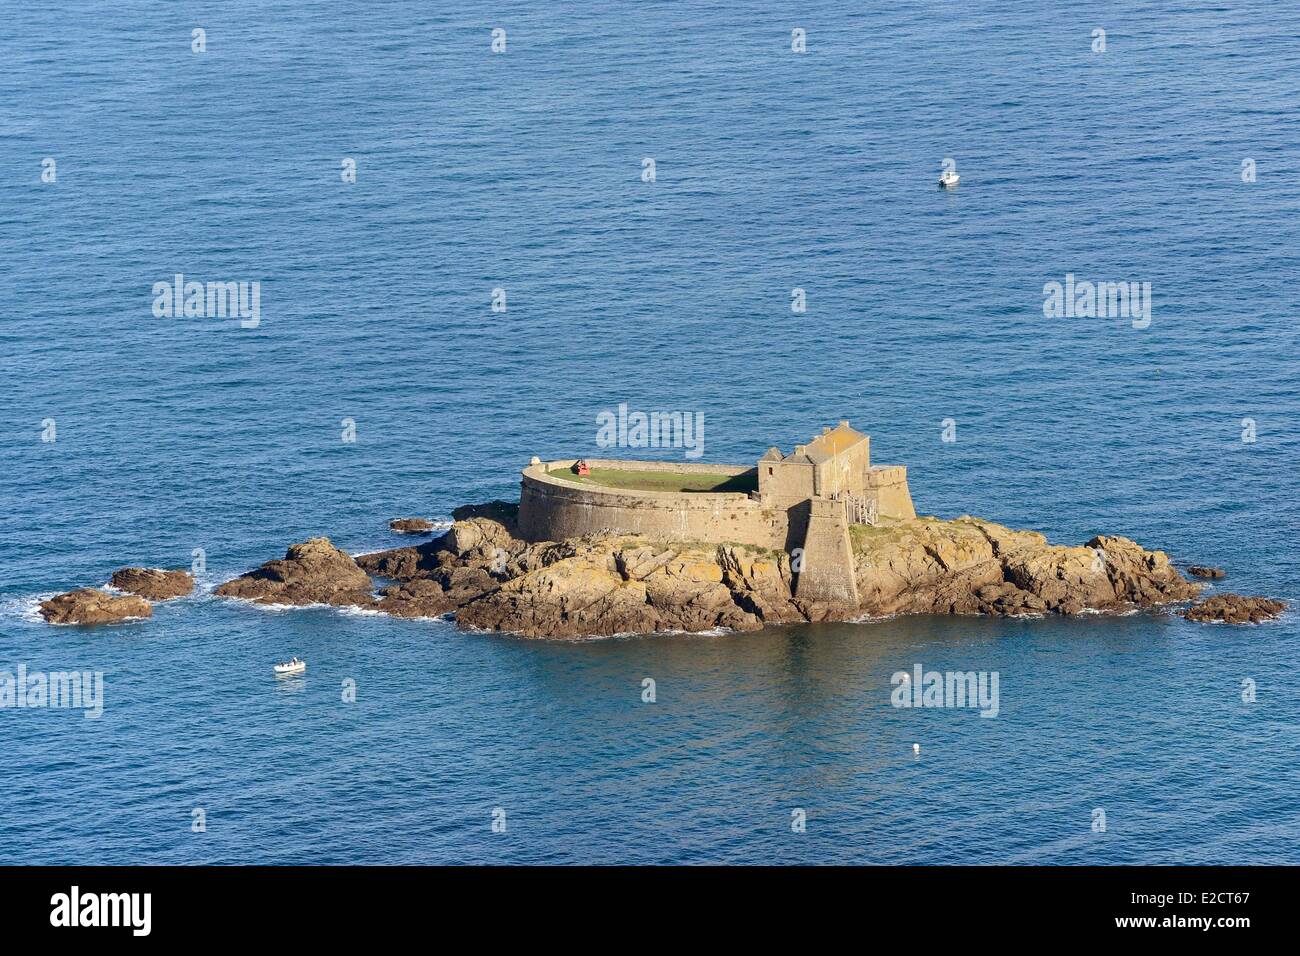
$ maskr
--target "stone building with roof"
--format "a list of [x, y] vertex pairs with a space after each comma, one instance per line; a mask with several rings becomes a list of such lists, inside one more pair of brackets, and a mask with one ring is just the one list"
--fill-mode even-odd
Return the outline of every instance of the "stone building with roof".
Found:
[[847, 506], [849, 523], [874, 524], [879, 517], [914, 518], [915, 514], [903, 466], [872, 466], [870, 460], [870, 438], [842, 420], [835, 428], [825, 428], [807, 444], [797, 445], [788, 456], [773, 446], [757, 461], [759, 498], [765, 507], [786, 509], [816, 498], [843, 500]]

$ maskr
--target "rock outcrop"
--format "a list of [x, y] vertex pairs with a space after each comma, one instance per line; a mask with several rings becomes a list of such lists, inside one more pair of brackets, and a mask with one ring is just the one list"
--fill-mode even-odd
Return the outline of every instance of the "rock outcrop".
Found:
[[526, 636], [573, 637], [672, 630], [703, 631], [719, 628], [753, 630], [774, 622], [807, 620], [790, 598], [788, 558], [733, 546], [669, 546], [632, 539], [589, 537], [558, 545], [532, 546], [513, 558], [519, 573], [510, 577], [512, 566], [505, 568], [506, 579], [498, 588], [460, 607], [456, 621], [467, 627], [517, 632]]
[[1191, 565], [1187, 569], [1188, 573], [1194, 577], [1210, 579], [1220, 579], [1225, 577], [1226, 573], [1223, 569], [1215, 567]]
[[1194, 597], [1198, 588], [1181, 577], [1163, 552], [1149, 552], [1128, 538], [1097, 536], [1081, 546], [1052, 545], [1038, 532], [1018, 531], [964, 515], [950, 522], [927, 518], [885, 523], [877, 527], [854, 526], [853, 536], [859, 591], [865, 612], [873, 614], [925, 613], [948, 614], [976, 613], [1009, 616], [1047, 613], [1078, 614], [1085, 610], [1109, 611], [1181, 601]]
[[517, 525], [519, 510], [519, 503], [494, 500], [489, 502], [464, 505], [453, 509], [452, 516], [454, 520], [459, 521], [477, 517], [483, 517], [497, 522], [513, 532]]
[[496, 589], [507, 577], [523, 569], [514, 559], [527, 551], [527, 546], [511, 536], [509, 529], [498, 521], [486, 518], [472, 517], [457, 522], [440, 538], [420, 545], [364, 555], [356, 560], [364, 571], [398, 582], [381, 589], [375, 609], [401, 617], [437, 617], [452, 611]]
[[115, 571], [110, 580], [110, 584], [117, 589], [154, 601], [170, 599], [187, 595], [193, 591], [194, 579], [188, 572], [181, 570], [166, 570], [147, 568], [130, 567]]
[[148, 601], [137, 595], [115, 595], [97, 588], [85, 588], [63, 593], [42, 603], [39, 607], [39, 612], [46, 621], [53, 624], [93, 625], [118, 622], [131, 619], [152, 617], [152, 607]]
[[394, 532], [406, 534], [430, 534], [436, 526], [426, 518], [405, 518], [403, 519], [394, 519], [389, 522], [389, 528]]
[[[1081, 546], [1051, 545], [1040, 533], [1016, 530], [968, 516], [949, 521], [931, 518], [885, 519], [877, 526], [852, 526], [850, 533], [858, 601], [854, 607], [797, 598], [798, 573], [787, 553], [741, 544], [667, 543], [627, 534], [599, 533], [557, 542], [527, 542], [516, 536], [517, 506], [504, 501], [456, 509], [454, 525], [445, 533], [422, 543], [352, 558], [323, 537], [290, 546], [285, 556], [217, 587], [215, 594], [267, 604], [357, 606], [401, 617], [453, 616], [462, 627], [566, 638], [661, 631], [754, 630], [768, 625], [906, 614], [982, 614], [1012, 616], [1119, 611], [1191, 600], [1202, 587], [1184, 580], [1163, 552], [1148, 551], [1125, 537], [1097, 536]], [[94, 623], [152, 614], [144, 595], [162, 598], [188, 593], [194, 583], [187, 573], [128, 568], [114, 574], [114, 586], [139, 593], [121, 598], [93, 588], [68, 593], [41, 605], [45, 619], [61, 623]], [[1192, 620], [1257, 621], [1280, 613], [1282, 602], [1220, 594], [1192, 607], [1184, 616]], [[377, 595], [371, 574], [382, 580]]]
[[314, 604], [347, 605], [368, 607], [374, 604], [371, 578], [348, 554], [333, 546], [327, 537], [318, 537], [289, 547], [284, 559], [269, 561], [257, 569], [220, 586], [213, 592], [221, 596], [239, 598], [265, 604], [305, 605]]
[[1119, 610], [1189, 600], [1199, 590], [1174, 569], [1165, 553], [1147, 551], [1125, 537], [1097, 537], [1077, 548], [1049, 544], [1040, 533], [1017, 531], [967, 516], [949, 522], [925, 518], [887, 522], [878, 527], [855, 526], [852, 534], [860, 603], [856, 609], [806, 602], [793, 597], [795, 577], [787, 554], [746, 545], [669, 544], [621, 534], [590, 535], [561, 542], [527, 543], [515, 537], [510, 507], [496, 504], [458, 510], [458, 520], [444, 536], [423, 544], [362, 556], [357, 562], [364, 571], [393, 581], [370, 606], [398, 616], [436, 616], [453, 613], [461, 626], [543, 637], [576, 637], [657, 631], [750, 630], [773, 624], [913, 613], [1023, 615]]
[[1283, 601], [1266, 598], [1225, 593], [1214, 595], [1195, 604], [1184, 612], [1183, 617], [1195, 621], [1232, 623], [1236, 624], [1257, 623], [1276, 618], [1286, 608]]

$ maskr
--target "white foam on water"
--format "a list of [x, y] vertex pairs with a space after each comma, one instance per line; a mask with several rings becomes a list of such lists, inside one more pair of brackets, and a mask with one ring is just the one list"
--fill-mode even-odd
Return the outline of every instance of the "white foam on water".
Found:
[[320, 603], [302, 605], [282, 604], [261, 602], [246, 598], [234, 596], [227, 596], [222, 599], [262, 611], [272, 613], [282, 613], [288, 611], [302, 610], [312, 608], [327, 608], [331, 606]]
[[895, 619], [900, 615], [894, 613], [883, 615], [874, 615], [867, 613], [852, 618], [846, 619], [844, 623], [858, 624], [859, 623], [870, 623], [883, 622]]
[[[466, 625], [459, 628], [468, 633], [508, 636], [526, 640], [540, 640], [571, 643], [581, 643], [610, 640], [668, 636], [686, 636], [719, 637], [739, 632], [726, 628], [715, 628], [697, 631], [692, 631], [681, 629], [665, 629], [652, 631], [618, 632], [612, 634], [541, 637], [528, 637], [515, 630], [497, 630]], [[454, 615], [449, 614], [440, 619], [454, 624]]]
[[40, 605], [63, 592], [52, 591], [29, 595], [20, 595], [0, 601], [0, 616], [18, 619], [26, 622], [45, 624], [45, 620], [40, 616], [39, 609]]
[[717, 627], [708, 629], [695, 631], [680, 629], [671, 629], [648, 632], [628, 632], [611, 635], [617, 637], [630, 637], [664, 635], [677, 635], [711, 637], [720, 637], [739, 632], [723, 627]]
[[335, 608], [342, 616], [379, 617], [386, 617], [391, 616], [382, 610], [371, 608], [364, 608], [353, 606], [336, 606]]
[[233, 602], [265, 612], [279, 614], [288, 612], [308, 610], [328, 610], [347, 617], [383, 617], [395, 620], [430, 621], [451, 621], [450, 614], [431, 616], [404, 616], [391, 614], [381, 609], [359, 607], [352, 605], [335, 605], [318, 602], [300, 605], [276, 603], [265, 603], [246, 598], [231, 596], [220, 599]]

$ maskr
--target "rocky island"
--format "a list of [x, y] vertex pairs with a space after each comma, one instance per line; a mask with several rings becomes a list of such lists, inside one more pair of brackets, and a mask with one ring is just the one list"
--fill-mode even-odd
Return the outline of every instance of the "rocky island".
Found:
[[[463, 628], [510, 632], [529, 637], [573, 638], [670, 631], [753, 630], [769, 625], [876, 618], [902, 614], [1066, 615], [1119, 612], [1181, 604], [1188, 620], [1256, 623], [1282, 613], [1282, 602], [1223, 594], [1187, 608], [1204, 586], [1187, 581], [1162, 551], [1150, 551], [1124, 536], [1097, 536], [1075, 547], [1049, 543], [1043, 535], [968, 516], [945, 520], [915, 514], [904, 466], [870, 464], [869, 438], [842, 422], [786, 455], [773, 447], [752, 466], [599, 460], [542, 462], [535, 458], [522, 473], [521, 500], [458, 508], [450, 528], [438, 536], [426, 519], [394, 519], [391, 531], [430, 535], [426, 541], [353, 558], [323, 536], [290, 546], [286, 554], [215, 588], [215, 595], [269, 605], [354, 607], [407, 618], [452, 616]], [[148, 616], [148, 601], [91, 591], [65, 594], [48, 603], [47, 619], [79, 623], [72, 608], [85, 604], [88, 617], [105, 615], [104, 599], [141, 602], [118, 610]], [[114, 585], [154, 599], [186, 592], [191, 582], [159, 576], [178, 573], [126, 569], [114, 576]]]
[[40, 604], [39, 613], [48, 623], [89, 625], [111, 623], [152, 617], [152, 601], [169, 600], [189, 594], [194, 589], [193, 577], [186, 571], [133, 567], [127, 567], [114, 572], [109, 582], [111, 587], [125, 593], [117, 594], [98, 588], [82, 588], [58, 595]]
[[83, 588], [60, 594], [40, 604], [39, 612], [45, 621], [54, 624], [75, 624], [88, 625], [103, 624], [150, 617], [152, 613], [152, 606], [148, 600], [134, 595], [114, 595], [104, 590], [95, 588]]
[[[514, 632], [527, 637], [583, 637], [659, 631], [753, 630], [768, 625], [920, 613], [1018, 615], [1128, 610], [1190, 600], [1199, 587], [1184, 580], [1163, 553], [1148, 551], [1123, 537], [1098, 537], [1081, 546], [1051, 545], [1042, 535], [968, 517], [947, 521], [930, 518], [904, 519], [854, 534], [858, 586], [863, 598], [857, 606], [799, 599], [790, 555], [744, 544], [663, 543], [627, 534], [591, 534], [559, 542], [528, 542], [517, 536], [517, 505], [499, 502], [459, 509], [451, 530], [428, 542], [352, 558], [322, 537], [290, 548], [287, 555], [218, 588], [216, 594], [271, 604], [343, 604], [405, 617], [434, 617], [450, 614], [464, 628]], [[366, 585], [371, 576], [389, 581], [372, 594]]]

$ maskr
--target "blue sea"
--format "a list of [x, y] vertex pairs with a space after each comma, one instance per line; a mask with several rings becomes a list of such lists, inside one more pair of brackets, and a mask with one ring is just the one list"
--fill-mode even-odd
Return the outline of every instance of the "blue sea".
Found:
[[[103, 717], [55, 709], [0, 709], [0, 863], [1018, 863], [1300, 863], [1300, 627], [1295, 611], [1260, 627], [1197, 625], [1165, 613], [1030, 620], [932, 618], [554, 643], [321, 608], [270, 610], [210, 597], [211, 588], [316, 534], [356, 554], [410, 542], [387, 531], [391, 517], [447, 518], [458, 504], [516, 496], [528, 458], [596, 455], [596, 416], [619, 407], [704, 413], [704, 460], [745, 463], [845, 418], [871, 435], [875, 462], [906, 464], [918, 511], [945, 517], [971, 513], [1073, 544], [1105, 532], [1229, 571], [1217, 589], [1299, 599], [1300, 336], [1299, 145], [1300, 10], [1294, 3], [608, 3], [234, 2], [7, 4], [0, 60], [0, 670], [103, 672]], [[189, 567], [198, 548], [206, 562], [194, 596], [157, 606], [152, 620], [92, 629], [44, 625], [36, 602], [129, 565]], [[1000, 712], [891, 706], [891, 674], [915, 668], [998, 672]], [[1075, 280], [1151, 283], [1150, 325], [1119, 317], [1044, 317], [1045, 284]], [[258, 322], [154, 313], [154, 284], [185, 280], [261, 283]], [[310, 661], [305, 678], [277, 681], [270, 665], [294, 653]], [[936, 187], [944, 158], [962, 174], [956, 189]], [[624, 452], [680, 459], [680, 448]]]

